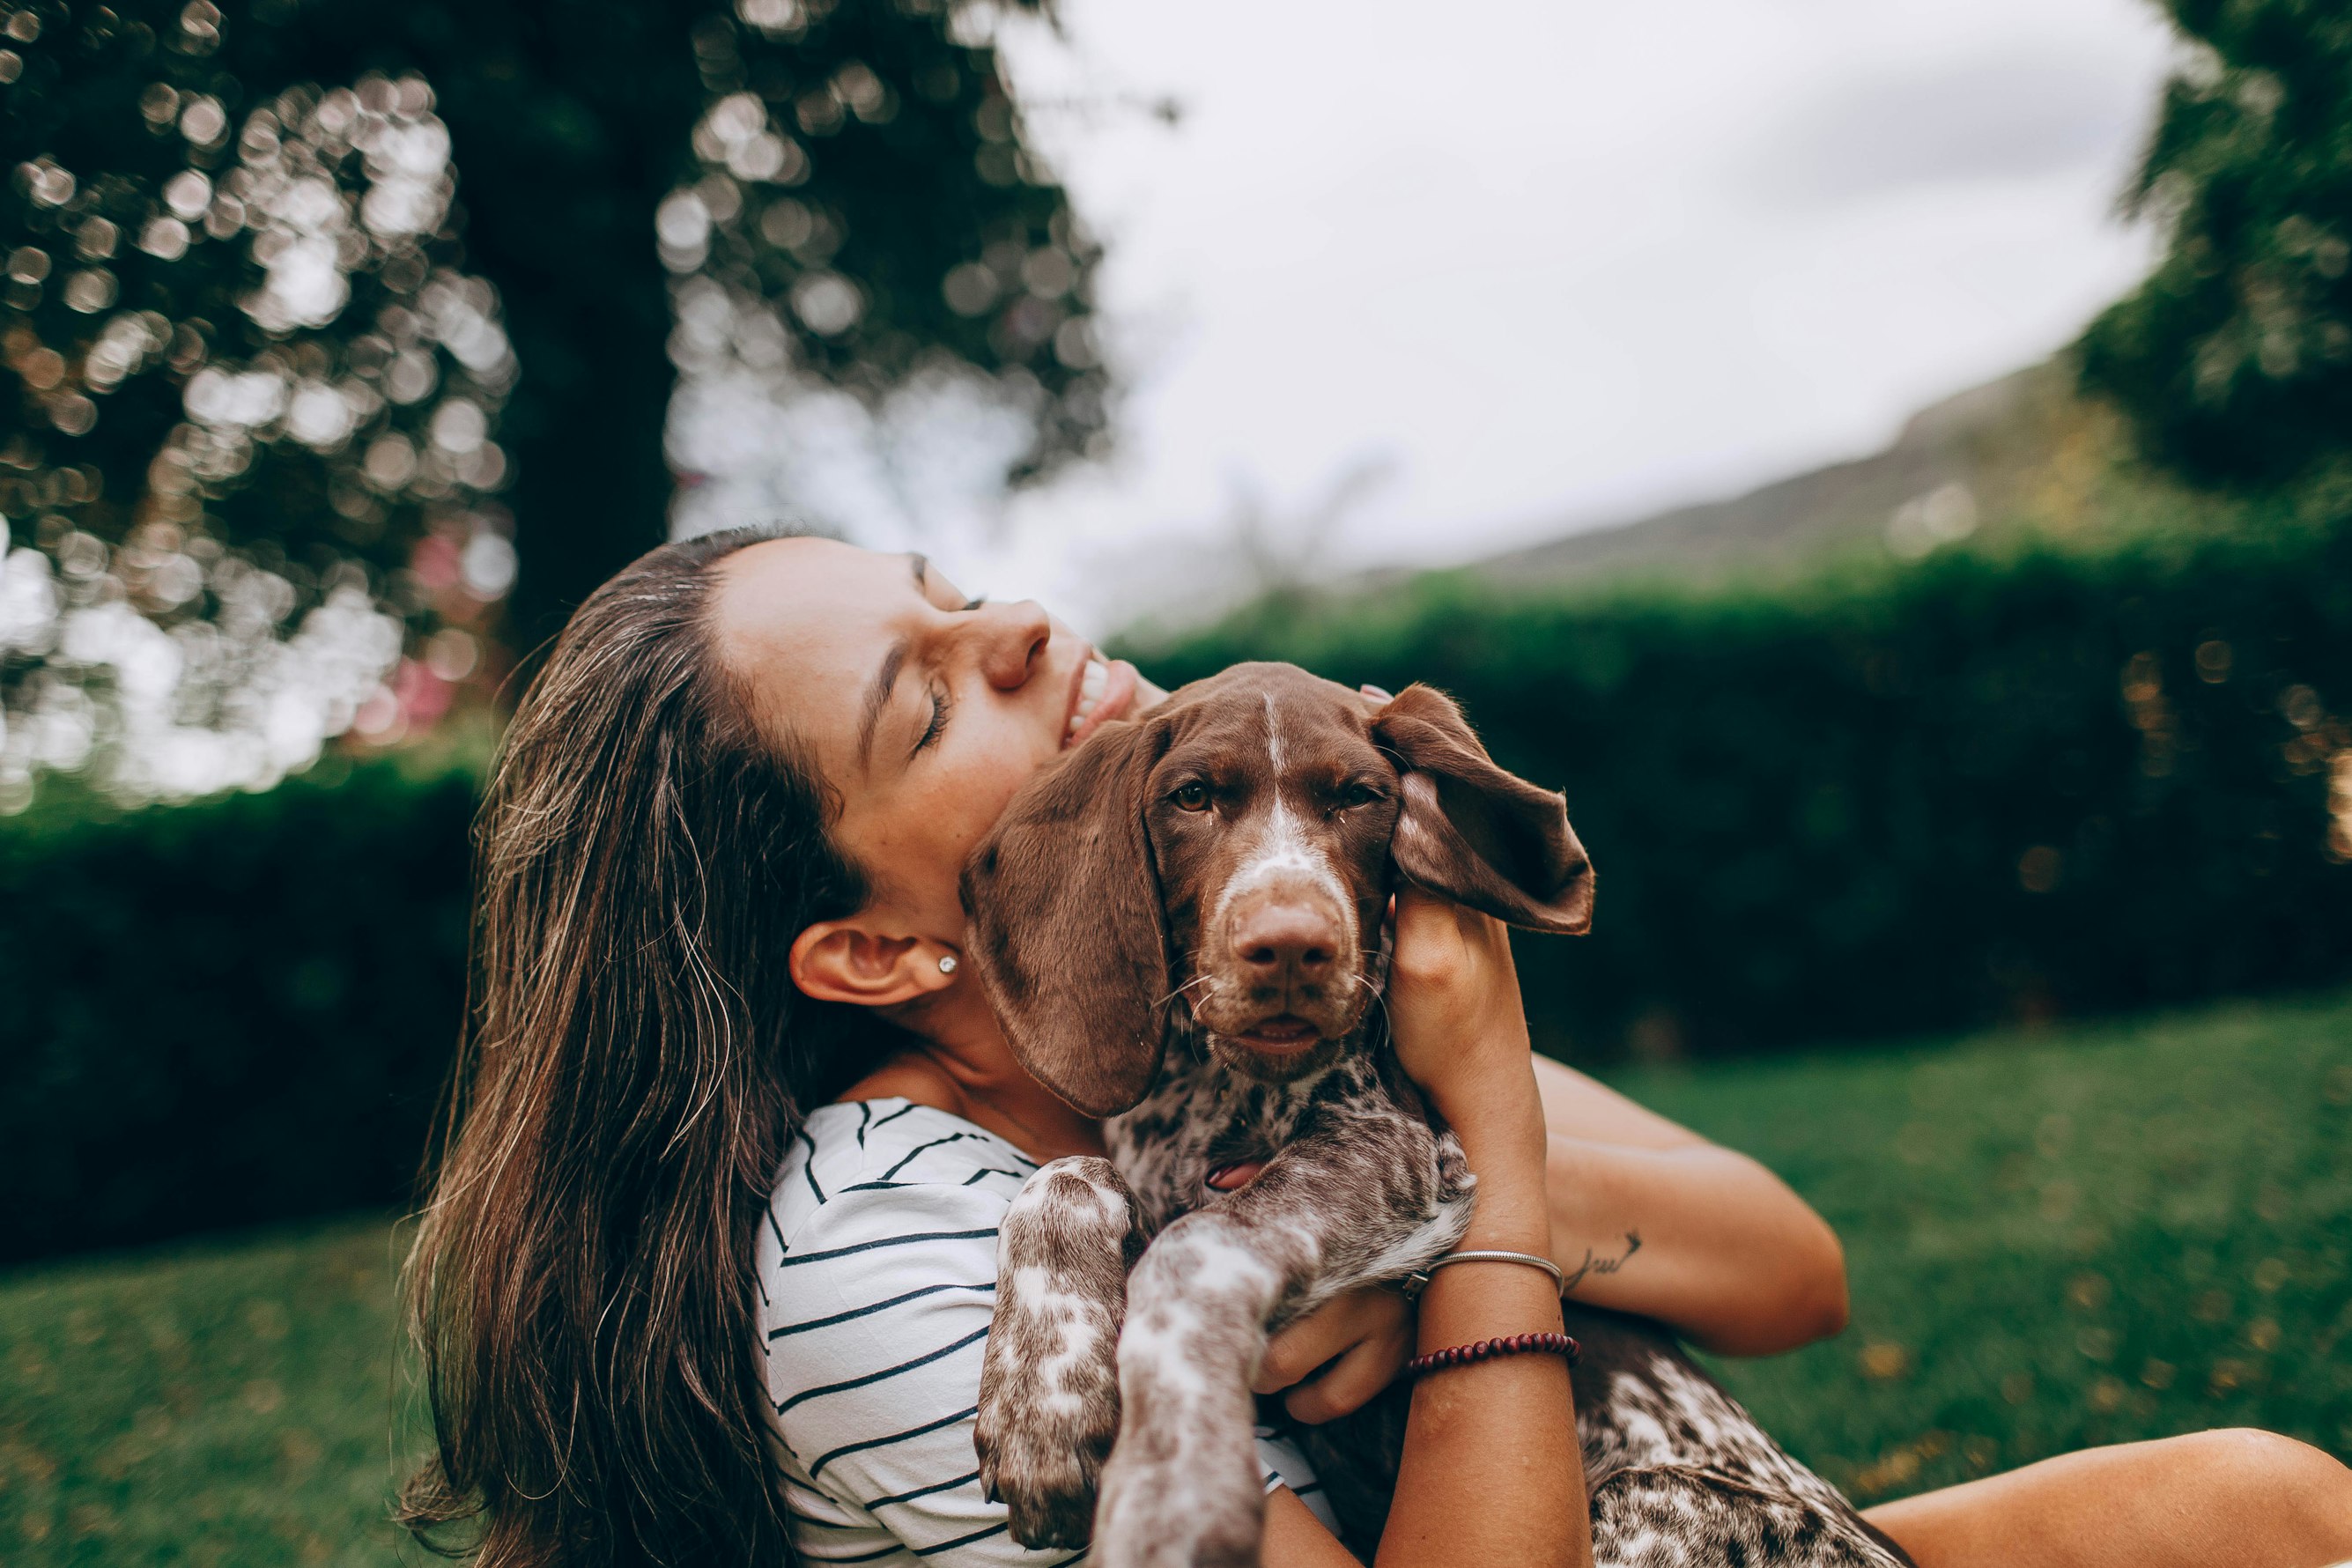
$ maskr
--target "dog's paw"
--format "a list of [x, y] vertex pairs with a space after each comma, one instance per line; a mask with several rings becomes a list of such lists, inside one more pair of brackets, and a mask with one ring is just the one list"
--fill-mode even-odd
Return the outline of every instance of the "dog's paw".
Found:
[[1049, 1163], [1027, 1181], [1000, 1228], [998, 1295], [982, 1371], [975, 1443], [987, 1494], [1007, 1506], [1012, 1538], [1029, 1547], [1077, 1547], [1089, 1542], [1098, 1480], [1119, 1422], [1118, 1352], [1131, 1227], [1131, 1201], [1113, 1166], [1099, 1158], [1072, 1157]]
[[1180, 1442], [1160, 1459], [1132, 1458], [1125, 1444], [1106, 1469], [1097, 1522], [1098, 1538], [1091, 1561], [1100, 1568], [1261, 1568], [1265, 1496], [1253, 1461], [1239, 1471], [1223, 1465], [1202, 1465], [1196, 1446]]
[[1078, 1548], [1090, 1540], [1100, 1475], [1118, 1425], [1117, 1392], [1112, 1388], [1107, 1400], [1081, 1400], [1082, 1409], [1049, 1412], [1019, 1396], [983, 1400], [974, 1436], [984, 1494], [1007, 1508], [1010, 1535], [1029, 1548]]

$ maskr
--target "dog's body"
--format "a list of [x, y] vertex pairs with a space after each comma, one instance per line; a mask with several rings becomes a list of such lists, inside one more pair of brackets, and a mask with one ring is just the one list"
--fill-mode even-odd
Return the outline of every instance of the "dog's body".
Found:
[[[1026, 1545], [1093, 1545], [1104, 1567], [1256, 1563], [1263, 1515], [1248, 1381], [1269, 1334], [1350, 1289], [1404, 1278], [1454, 1247], [1469, 1221], [1473, 1182], [1457, 1141], [1432, 1122], [1369, 1004], [1384, 976], [1376, 942], [1391, 873], [1525, 926], [1573, 932], [1589, 921], [1591, 873], [1558, 798], [1496, 769], [1445, 699], [1418, 688], [1381, 708], [1285, 666], [1245, 666], [1186, 689], [1118, 735], [1099, 735], [1018, 798], [966, 874], [982, 975], [1025, 1064], [1079, 1108], [1107, 1116], [1110, 1159], [1061, 1159], [1032, 1177], [1001, 1228], [998, 1303], [983, 1370], [977, 1440], [984, 1476]], [[1767, 1563], [1874, 1568], [1906, 1561], [1831, 1488], [1781, 1452], [1654, 1324], [1569, 1306], [1570, 1328], [1586, 1345], [1573, 1382], [1600, 1564]], [[1399, 1387], [1348, 1420], [1301, 1431], [1352, 1546], [1370, 1552], [1396, 1475], [1406, 1391]], [[1236, 1192], [1210, 1186], [1219, 1167], [1263, 1160], [1261, 1173]]]

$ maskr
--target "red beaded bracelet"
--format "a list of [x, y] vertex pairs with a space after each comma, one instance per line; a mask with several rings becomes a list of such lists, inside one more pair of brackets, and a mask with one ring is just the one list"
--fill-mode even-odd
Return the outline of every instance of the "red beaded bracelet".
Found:
[[1580, 1344], [1572, 1337], [1563, 1332], [1528, 1332], [1450, 1347], [1409, 1361], [1402, 1371], [1406, 1379], [1416, 1378], [1435, 1370], [1470, 1364], [1513, 1354], [1544, 1352], [1559, 1354], [1573, 1367], [1580, 1357]]

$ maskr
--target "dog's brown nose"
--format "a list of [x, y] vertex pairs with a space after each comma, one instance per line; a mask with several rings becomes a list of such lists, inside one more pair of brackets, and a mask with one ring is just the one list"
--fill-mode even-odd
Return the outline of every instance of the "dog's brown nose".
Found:
[[1247, 982], [1256, 987], [1317, 983], [1328, 977], [1338, 956], [1340, 927], [1329, 912], [1301, 902], [1270, 900], [1255, 903], [1237, 912], [1232, 929], [1233, 951]]

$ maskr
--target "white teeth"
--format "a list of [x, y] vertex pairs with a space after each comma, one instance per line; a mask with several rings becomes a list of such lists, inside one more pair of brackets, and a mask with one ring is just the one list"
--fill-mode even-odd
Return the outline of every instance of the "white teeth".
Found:
[[1068, 722], [1067, 732], [1073, 735], [1080, 729], [1097, 705], [1108, 680], [1108, 668], [1099, 659], [1090, 658], [1082, 672], [1079, 700]]

